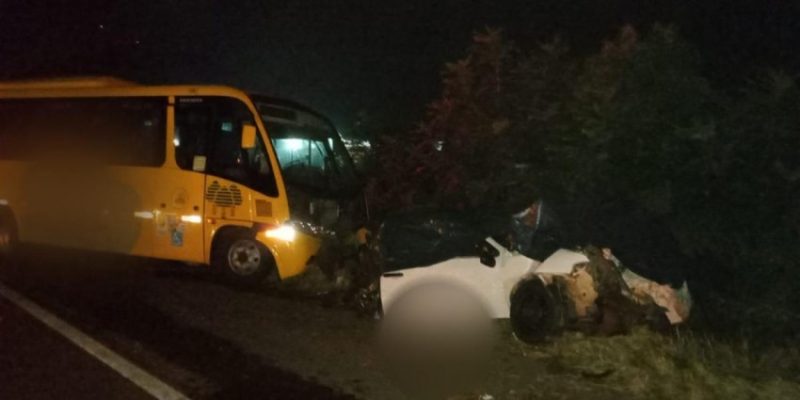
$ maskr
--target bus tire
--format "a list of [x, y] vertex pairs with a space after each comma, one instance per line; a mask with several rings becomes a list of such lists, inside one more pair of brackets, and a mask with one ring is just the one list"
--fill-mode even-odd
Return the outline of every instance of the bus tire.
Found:
[[212, 257], [212, 266], [222, 273], [226, 281], [237, 286], [254, 287], [277, 279], [277, 270], [274, 258], [268, 248], [257, 240], [252, 232], [244, 230], [234, 230], [226, 232], [220, 232], [222, 236], [215, 240], [214, 251]]

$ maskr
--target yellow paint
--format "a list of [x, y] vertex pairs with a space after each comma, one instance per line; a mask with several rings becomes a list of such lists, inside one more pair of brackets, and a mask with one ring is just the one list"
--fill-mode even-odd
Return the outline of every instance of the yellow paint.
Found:
[[319, 249], [320, 245], [320, 241], [316, 238], [301, 232], [297, 232], [295, 239], [291, 242], [268, 238], [264, 235], [257, 235], [258, 239], [268, 247], [280, 266], [279, 273], [281, 279], [285, 279], [300, 274], [304, 272], [311, 256], [315, 254]]
[[[231, 87], [202, 85], [148, 86], [111, 78], [92, 78], [13, 82], [0, 82], [0, 100], [28, 98], [124, 97], [157, 96], [166, 98], [165, 163], [159, 167], [108, 167], [106, 172], [124, 195], [91, 197], [91, 187], [73, 188], [69, 182], [80, 182], [80, 175], [55, 180], [61, 184], [52, 185], [53, 195], [45, 199], [31, 199], [23, 188], [30, 185], [29, 164], [25, 162], [0, 160], [0, 206], [10, 207], [18, 219], [20, 240], [191, 262], [210, 263], [210, 249], [216, 233], [222, 228], [230, 226], [252, 229], [255, 224], [277, 227], [289, 221], [289, 205], [279, 166], [271, 145], [267, 148], [278, 189], [278, 197], [267, 196], [243, 185], [201, 172], [179, 169], [174, 158], [174, 106], [176, 97], [222, 96], [237, 99], [245, 104], [253, 114], [258, 134], [265, 144], [271, 142], [253, 103], [243, 91]], [[277, 263], [279, 275], [284, 278], [302, 273], [311, 257], [318, 251], [320, 244], [317, 238], [298, 232], [291, 242], [271, 238], [257, 231], [256, 236], [272, 253]], [[205, 200], [205, 192], [213, 181], [238, 187], [242, 196], [242, 205], [222, 208]], [[33, 202], [47, 205], [50, 214], [63, 223], [54, 224], [58, 229], [50, 230], [25, 219]], [[171, 241], [170, 233], [179, 228], [183, 234], [180, 247]], [[269, 204], [269, 213], [256, 213], [256, 202]], [[81, 210], [74, 214], [63, 210]]]

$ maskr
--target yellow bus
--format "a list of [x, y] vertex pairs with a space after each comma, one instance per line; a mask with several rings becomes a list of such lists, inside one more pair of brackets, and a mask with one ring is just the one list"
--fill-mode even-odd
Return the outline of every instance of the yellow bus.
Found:
[[148, 86], [112, 78], [0, 82], [0, 255], [12, 252], [19, 243], [34, 243], [188, 262], [216, 266], [236, 282], [255, 283], [271, 277], [286, 278], [302, 273], [319, 248], [322, 236], [328, 234], [340, 216], [339, 200], [358, 194], [359, 186], [351, 159], [331, 121], [307, 108], [291, 102], [250, 94], [231, 87], [198, 85]]

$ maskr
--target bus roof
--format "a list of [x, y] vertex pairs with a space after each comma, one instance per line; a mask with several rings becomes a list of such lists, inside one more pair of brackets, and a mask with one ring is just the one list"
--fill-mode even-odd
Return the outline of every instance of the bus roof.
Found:
[[109, 76], [103, 76], [99, 77], [80, 77], [58, 78], [36, 80], [0, 81], [0, 90], [48, 89], [94, 88], [129, 86], [138, 85], [134, 82]]
[[117, 78], [99, 76], [101, 77], [73, 77], [33, 80], [9, 81], [0, 81], [0, 98], [79, 97], [151, 96], [225, 96], [243, 99], [247, 97], [246, 93], [239, 89], [227, 86], [200, 84], [159, 85], [141, 84], [135, 82]]
[[0, 81], [0, 98], [72, 97], [71, 96], [87, 97], [155, 95], [180, 96], [229, 96], [243, 99], [250, 96], [257, 102], [262, 102], [277, 106], [295, 109], [309, 113], [332, 124], [330, 120], [313, 109], [293, 101], [255, 93], [249, 94], [239, 89], [227, 86], [200, 84], [156, 85], [143, 84], [110, 76], [98, 76], [94, 77], [66, 77], [30, 80]]

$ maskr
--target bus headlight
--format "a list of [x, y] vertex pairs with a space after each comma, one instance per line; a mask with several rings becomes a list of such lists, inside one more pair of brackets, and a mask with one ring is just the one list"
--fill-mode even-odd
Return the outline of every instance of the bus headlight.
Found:
[[295, 239], [296, 235], [296, 231], [294, 227], [290, 225], [282, 225], [277, 227], [271, 228], [264, 231], [265, 236], [268, 238], [281, 240], [287, 242], [291, 242]]

